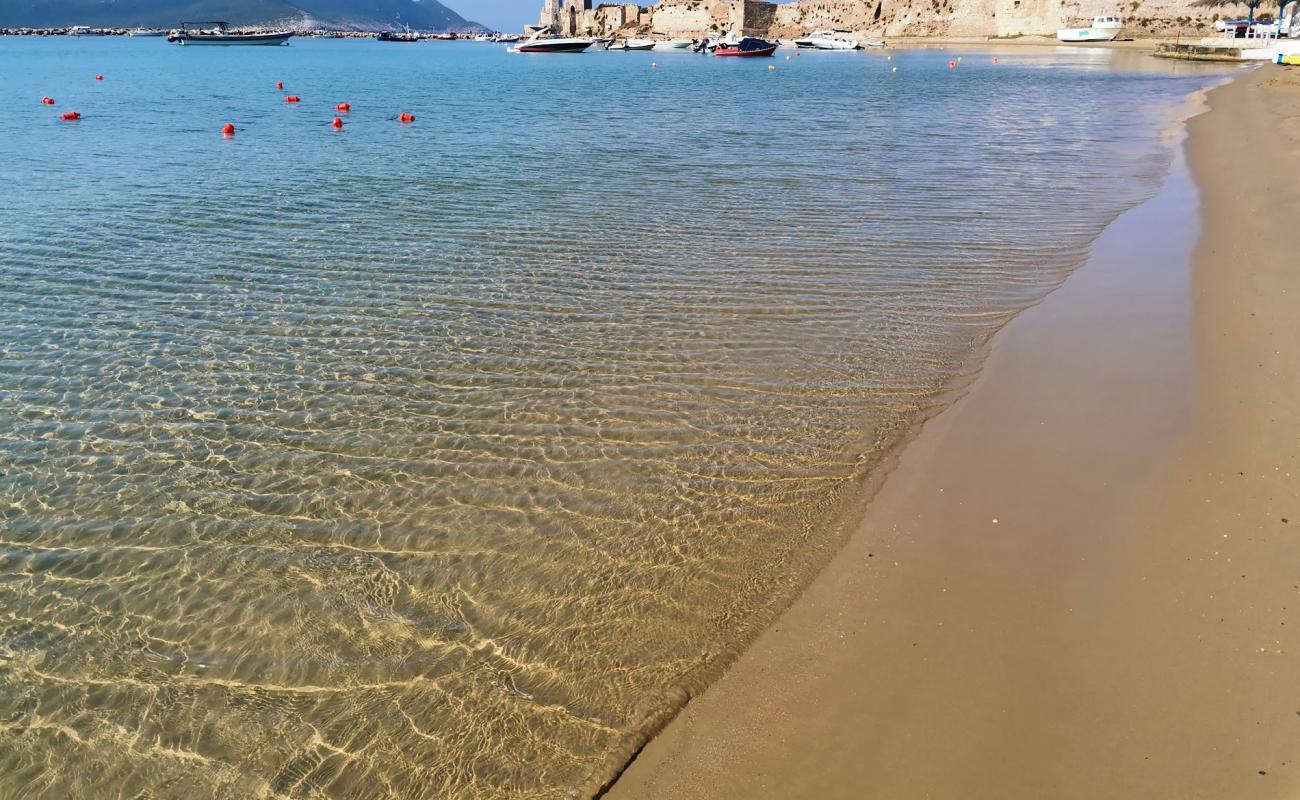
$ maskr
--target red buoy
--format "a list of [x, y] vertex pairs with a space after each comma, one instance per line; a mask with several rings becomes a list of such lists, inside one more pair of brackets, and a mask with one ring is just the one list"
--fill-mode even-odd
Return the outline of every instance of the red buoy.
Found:
[[222, 135], [226, 137], [230, 137], [234, 135], [235, 131], [235, 126], [231, 123], [226, 123], [221, 130]]
[[45, 105], [54, 105], [55, 103], [54, 99], [50, 97], [46, 96], [47, 97], [42, 97], [41, 103]]
[[342, 128], [344, 124], [341, 118], [336, 117], [332, 120], [331, 127], [337, 130]]
[[948, 68], [951, 69], [955, 69], [958, 63], [954, 60], [950, 60], [948, 63]]
[[278, 90], [282, 90], [284, 88], [283, 83], [284, 82], [277, 82], [276, 87]]
[[351, 107], [350, 103], [345, 102], [336, 105], [336, 110], [339, 112], [345, 113], [350, 111]]
[[290, 95], [285, 98], [285, 102], [290, 103], [296, 103], [300, 102], [301, 98], [295, 95]]
[[100, 81], [104, 80], [104, 78], [102, 74], [98, 74], [94, 77], [96, 81]]
[[70, 112], [65, 112], [60, 115], [60, 119], [66, 121], [73, 121], [81, 119], [80, 113], [75, 111], [68, 111]]
[[415, 117], [413, 114], [405, 113], [400, 113], [397, 118], [399, 122], [406, 123], [415, 121]]

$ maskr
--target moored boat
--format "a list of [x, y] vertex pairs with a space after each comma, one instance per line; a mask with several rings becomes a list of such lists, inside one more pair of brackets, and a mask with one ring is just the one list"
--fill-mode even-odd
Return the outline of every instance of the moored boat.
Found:
[[691, 47], [695, 41], [688, 39], [670, 39], [668, 40], [657, 40], [654, 45], [654, 49], [660, 50], [677, 49], [686, 49]]
[[106, 35], [105, 31], [98, 29], [94, 29], [87, 26], [72, 26], [67, 31], [67, 35], [74, 36], [102, 36]]
[[421, 41], [419, 34], [408, 30], [399, 32], [385, 31], [380, 33], [377, 38], [378, 41], [393, 42], [405, 42], [409, 43]]
[[714, 49], [714, 55], [721, 57], [771, 57], [777, 48], [777, 43], [754, 37], [745, 37], [735, 44], [721, 43]]
[[[294, 31], [253, 32], [231, 31], [225, 21], [208, 21], [206, 22], [182, 22], [178, 30], [168, 35], [168, 42], [184, 45], [263, 45], [270, 46], [287, 44], [288, 40], [294, 35]], [[191, 28], [187, 26], [210, 24], [213, 28]]]
[[1057, 31], [1057, 39], [1063, 42], [1096, 42], [1111, 41], [1115, 39], [1122, 29], [1123, 25], [1121, 18], [1117, 16], [1100, 16], [1093, 18], [1091, 27], [1083, 28], [1061, 29]]
[[167, 35], [167, 31], [158, 29], [135, 28], [128, 31], [128, 36], [133, 37], [162, 37]]
[[611, 51], [645, 51], [654, 49], [657, 43], [655, 40], [647, 39], [626, 39], [619, 42], [614, 42], [607, 46], [607, 49]]
[[558, 37], [550, 35], [550, 28], [547, 27], [537, 31], [526, 41], [510, 49], [512, 52], [529, 53], [581, 53], [593, 45], [593, 40], [585, 38], [567, 37]]
[[795, 46], [801, 49], [837, 50], [853, 50], [862, 49], [858, 40], [850, 38], [851, 32], [846, 30], [837, 29], [814, 32], [805, 37], [794, 39]]

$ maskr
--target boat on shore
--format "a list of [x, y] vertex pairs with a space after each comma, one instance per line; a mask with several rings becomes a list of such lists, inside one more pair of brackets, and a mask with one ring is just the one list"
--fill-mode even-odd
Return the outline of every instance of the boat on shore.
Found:
[[715, 56], [722, 57], [771, 57], [777, 48], [777, 43], [754, 37], [744, 37], [734, 44], [726, 43], [720, 43], [713, 51]]
[[1061, 29], [1057, 31], [1057, 39], [1063, 42], [1101, 42], [1114, 40], [1123, 28], [1121, 17], [1108, 15], [1093, 18], [1091, 27], [1081, 28]]
[[560, 37], [552, 35], [549, 26], [535, 32], [529, 39], [515, 47], [509, 48], [511, 52], [530, 53], [580, 53], [586, 50], [594, 44], [593, 39], [572, 37]]
[[[178, 30], [168, 35], [168, 42], [184, 45], [264, 45], [268, 46], [283, 45], [294, 35], [294, 31], [253, 32], [231, 31], [225, 21], [209, 21], [205, 22], [182, 22]], [[187, 26], [205, 24], [214, 26], [211, 28], [191, 28]]]

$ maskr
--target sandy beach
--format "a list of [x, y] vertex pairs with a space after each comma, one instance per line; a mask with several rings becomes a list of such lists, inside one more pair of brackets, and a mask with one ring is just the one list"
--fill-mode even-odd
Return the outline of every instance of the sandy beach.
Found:
[[1042, 303], [1018, 316], [996, 336], [983, 372], [963, 398], [928, 423], [903, 454], [854, 536], [798, 601], [640, 754], [606, 795], [611, 798], [1281, 798], [1300, 792], [1300, 572], [1300, 357], [1300, 274], [1294, 249], [1300, 200], [1300, 73], [1270, 66], [1249, 72], [1209, 94], [1210, 111], [1191, 120], [1185, 150], [1158, 196], [1121, 217], [1098, 239], [1090, 260]]

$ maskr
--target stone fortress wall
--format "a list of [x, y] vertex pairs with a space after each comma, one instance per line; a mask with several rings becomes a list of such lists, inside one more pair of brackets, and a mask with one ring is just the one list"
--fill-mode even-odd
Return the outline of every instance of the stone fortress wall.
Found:
[[[754, 0], [665, 0], [650, 6], [604, 4], [593, 8], [590, 0], [545, 0], [541, 21], [565, 35], [644, 35], [657, 32], [671, 37], [696, 38], [709, 33], [732, 32], [787, 39], [821, 29], [846, 29], [861, 38], [920, 36], [978, 37], [1053, 36], [1058, 28], [1087, 25], [1094, 16], [1117, 14], [1125, 20], [1125, 36], [1202, 36], [1210, 34], [1215, 18], [1245, 15], [1245, 6], [1215, 9], [1193, 6], [1193, 0], [805, 0], [779, 4]], [[1277, 11], [1265, 1], [1260, 13]]]

